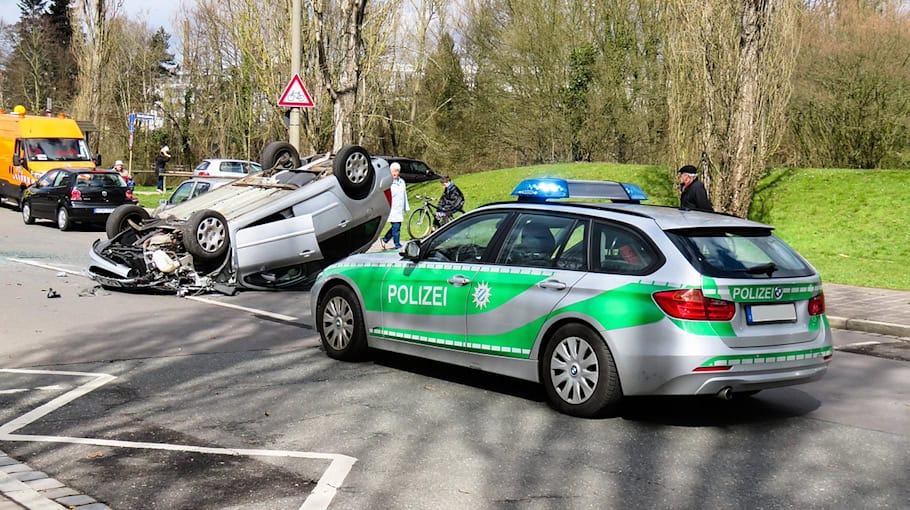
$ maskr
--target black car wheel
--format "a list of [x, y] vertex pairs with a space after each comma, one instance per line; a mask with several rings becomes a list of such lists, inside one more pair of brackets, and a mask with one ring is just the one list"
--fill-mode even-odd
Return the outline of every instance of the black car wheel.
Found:
[[361, 359], [366, 352], [367, 346], [364, 319], [356, 298], [352, 290], [344, 285], [338, 285], [328, 290], [320, 300], [317, 310], [317, 327], [320, 334], [322, 343], [328, 355], [333, 358], [348, 361]]
[[298, 151], [289, 143], [285, 142], [271, 142], [265, 146], [262, 152], [260, 160], [260, 164], [264, 170], [270, 170], [274, 168], [278, 170], [294, 169], [300, 167], [300, 159]]
[[150, 218], [148, 211], [143, 207], [133, 204], [124, 204], [115, 209], [106, 220], [105, 229], [108, 239], [112, 239], [117, 235], [130, 227], [129, 220], [138, 225]]
[[25, 224], [35, 224], [35, 219], [32, 214], [30, 203], [27, 201], [23, 201], [21, 207], [22, 217]]
[[69, 231], [72, 227], [72, 221], [69, 214], [68, 210], [65, 206], [61, 206], [57, 212], [57, 224], [58, 228], [62, 231]]
[[620, 383], [613, 358], [605, 342], [594, 332], [581, 324], [568, 324], [559, 328], [552, 336], [545, 349], [542, 359], [542, 369], [541, 378], [549, 401], [554, 408], [566, 414], [582, 417], [597, 417], [614, 411], [622, 397]]
[[375, 171], [372, 165], [369, 154], [364, 148], [356, 145], [350, 145], [342, 148], [337, 154], [333, 163], [333, 172], [345, 194], [352, 199], [359, 200], [365, 198], [371, 190], [375, 176]]
[[229, 233], [226, 219], [223, 215], [216, 211], [206, 209], [194, 212], [182, 227], [183, 240], [184, 246], [188, 252], [200, 261], [207, 262], [218, 260], [226, 254], [229, 246]]

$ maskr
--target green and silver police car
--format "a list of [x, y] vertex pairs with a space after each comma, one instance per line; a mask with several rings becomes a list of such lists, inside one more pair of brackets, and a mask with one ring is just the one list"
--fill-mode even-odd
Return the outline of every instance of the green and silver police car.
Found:
[[[541, 383], [552, 406], [562, 412], [586, 418], [614, 413], [623, 396], [654, 395], [714, 395], [727, 399], [765, 389], [814, 381], [825, 374], [833, 352], [820, 275], [806, 260], [773, 234], [772, 226], [727, 215], [641, 204], [648, 196], [635, 184], [546, 178], [522, 181], [513, 192], [518, 201], [491, 204], [477, 208], [424, 239], [408, 242], [403, 252], [358, 253], [326, 268], [312, 288], [313, 317], [328, 356], [344, 360], [361, 359], [370, 348], [399, 352]], [[611, 199], [607, 201], [562, 201], [558, 198]]]

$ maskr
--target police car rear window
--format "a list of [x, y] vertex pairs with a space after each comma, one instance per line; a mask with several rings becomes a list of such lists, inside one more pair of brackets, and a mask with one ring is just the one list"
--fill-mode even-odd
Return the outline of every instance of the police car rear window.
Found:
[[761, 279], [811, 276], [815, 272], [807, 262], [785, 243], [766, 229], [688, 229], [667, 231], [667, 235], [693, 265], [697, 269], [704, 275], [712, 277], [746, 279]]

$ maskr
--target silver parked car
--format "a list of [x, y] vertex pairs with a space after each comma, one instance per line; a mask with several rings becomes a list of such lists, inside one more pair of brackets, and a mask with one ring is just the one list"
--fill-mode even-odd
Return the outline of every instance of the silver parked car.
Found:
[[303, 166], [295, 149], [287, 143], [273, 142], [263, 150], [262, 163], [267, 171], [241, 179], [153, 215], [136, 206], [118, 215], [121, 230], [108, 239], [96, 241], [90, 252], [89, 275], [105, 287], [154, 289], [181, 294], [214, 290], [229, 293], [240, 287], [259, 289], [283, 288], [306, 283], [326, 265], [353, 253], [367, 250], [376, 240], [389, 214], [391, 177], [386, 160], [373, 158], [360, 146], [347, 146], [337, 153], [310, 157]]
[[[533, 178], [520, 184], [513, 193], [519, 201], [485, 205], [451, 222], [424, 240], [409, 241], [403, 253], [370, 253], [353, 255], [326, 268], [311, 289], [313, 316], [327, 355], [344, 360], [362, 357], [371, 348], [408, 354], [541, 383], [552, 407], [567, 414], [589, 417], [615, 412], [622, 397], [645, 395], [714, 395], [726, 399], [748, 396], [764, 389], [810, 382], [823, 377], [833, 354], [832, 337], [826, 315], [820, 275], [806, 260], [772, 233], [772, 226], [726, 215], [639, 204], [647, 196], [634, 184]], [[608, 198], [620, 203], [558, 201], [554, 198]]]

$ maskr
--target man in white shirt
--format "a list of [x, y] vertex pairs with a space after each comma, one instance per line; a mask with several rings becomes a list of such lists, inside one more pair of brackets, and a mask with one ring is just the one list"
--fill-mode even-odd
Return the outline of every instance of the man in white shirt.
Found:
[[391, 208], [388, 220], [391, 224], [390, 228], [380, 241], [383, 249], [388, 249], [387, 245], [390, 241], [394, 241], [394, 248], [400, 250], [402, 247], [400, 240], [400, 232], [405, 213], [409, 210], [405, 181], [399, 176], [401, 167], [399, 163], [393, 162], [390, 166], [390, 171], [393, 178], [392, 184], [390, 189], [391, 193]]

